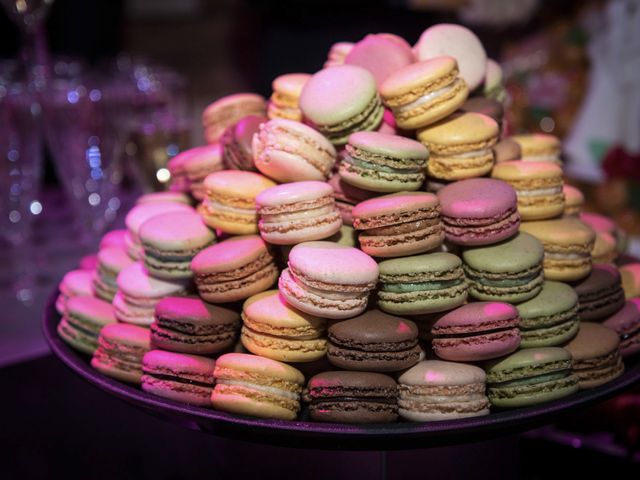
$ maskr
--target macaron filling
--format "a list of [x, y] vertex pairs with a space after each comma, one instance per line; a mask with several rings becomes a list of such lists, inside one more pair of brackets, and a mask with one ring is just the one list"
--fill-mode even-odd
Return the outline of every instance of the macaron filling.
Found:
[[342, 143], [347, 135], [351, 132], [358, 131], [369, 131], [375, 129], [380, 123], [382, 119], [384, 111], [379, 95], [376, 93], [363, 111], [355, 116], [335, 125], [316, 125], [319, 131], [325, 135], [332, 143]]
[[285, 398], [291, 400], [299, 401], [300, 396], [298, 388], [293, 391], [283, 389], [259, 383], [255, 383], [248, 381], [226, 378], [217, 377], [217, 385], [232, 386], [240, 387], [267, 394]]
[[395, 293], [409, 293], [423, 291], [431, 291], [449, 289], [456, 286], [464, 284], [464, 278], [461, 277], [456, 279], [435, 281], [416, 282], [408, 283], [382, 283], [382, 289], [383, 291]]
[[417, 99], [396, 108], [395, 112], [400, 114], [405, 113], [415, 108], [420, 107], [425, 104], [433, 101], [445, 95], [453, 90], [456, 86], [456, 82], [460, 82], [460, 79], [455, 79], [451, 84], [435, 90], [430, 91], [417, 98]]
[[423, 171], [423, 166], [420, 165], [395, 168], [382, 164], [375, 164], [358, 158], [354, 158], [352, 155], [346, 154], [342, 156], [342, 162], [356, 167], [374, 171], [378, 171], [386, 173], [394, 174], [415, 173], [419, 173]]

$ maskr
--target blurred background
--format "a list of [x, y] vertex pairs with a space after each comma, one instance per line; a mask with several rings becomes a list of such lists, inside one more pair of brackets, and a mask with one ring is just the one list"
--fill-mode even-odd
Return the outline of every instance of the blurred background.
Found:
[[[632, 0], [599, 1], [415, 0], [282, 0], [275, 2], [252, 0], [0, 0], [0, 156], [0, 309], [5, 313], [0, 321], [0, 365], [8, 378], [21, 377], [20, 362], [47, 373], [46, 366], [27, 362], [48, 354], [38, 328], [44, 303], [64, 272], [78, 265], [82, 257], [94, 251], [104, 231], [121, 227], [124, 214], [139, 193], [163, 188], [168, 180], [167, 161], [184, 149], [204, 143], [200, 116], [206, 105], [226, 94], [250, 90], [269, 97], [274, 76], [294, 72], [313, 73], [322, 68], [331, 45], [339, 41], [357, 42], [368, 33], [392, 32], [413, 44], [427, 27], [440, 22], [462, 23], [473, 29], [483, 42], [489, 56], [499, 62], [504, 73], [510, 132], [549, 132], [563, 139], [568, 181], [584, 190], [588, 209], [611, 216], [627, 234], [629, 253], [640, 255], [640, 2]], [[640, 442], [640, 432], [609, 424], [605, 452], [599, 439], [581, 442], [601, 465], [635, 465], [631, 454]], [[549, 455], [566, 456], [576, 437], [547, 432], [526, 440]], [[20, 457], [20, 441], [11, 451], [3, 441], [3, 455]], [[65, 372], [64, 388], [83, 388]], [[536, 462], [525, 455], [524, 463], [530, 462], [530, 478], [536, 478]]]

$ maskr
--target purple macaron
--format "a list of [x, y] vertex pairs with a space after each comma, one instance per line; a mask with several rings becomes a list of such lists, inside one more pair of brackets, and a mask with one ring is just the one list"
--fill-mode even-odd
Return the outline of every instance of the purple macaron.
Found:
[[236, 312], [225, 308], [210, 304], [195, 296], [185, 297], [170, 296], [161, 300], [155, 307], [154, 322], [150, 325], [151, 335], [151, 343], [153, 347], [176, 352], [196, 354], [214, 354], [231, 349], [238, 339], [241, 325], [240, 315]]
[[446, 239], [455, 244], [466, 246], [483, 245], [493, 244], [513, 236], [518, 230], [520, 223], [520, 218], [517, 208], [517, 196], [512, 186], [503, 181], [487, 178], [474, 178], [448, 184], [437, 192], [442, 210]]
[[142, 389], [149, 393], [180, 402], [201, 406], [211, 406], [211, 396], [214, 385], [214, 378], [213, 373], [215, 366], [215, 360], [208, 358], [194, 355], [182, 354], [157, 350], [152, 350], [145, 354], [142, 361]]

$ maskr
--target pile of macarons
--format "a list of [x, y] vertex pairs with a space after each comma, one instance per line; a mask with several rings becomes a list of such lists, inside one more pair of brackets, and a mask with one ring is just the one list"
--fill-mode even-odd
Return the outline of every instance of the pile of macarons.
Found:
[[206, 107], [202, 119], [207, 145], [186, 150], [170, 160], [171, 191], [143, 195], [125, 218], [126, 229], [107, 233], [89, 269], [69, 272], [58, 287], [59, 336], [72, 347], [91, 356], [91, 365], [104, 374], [168, 399], [242, 415], [276, 419], [358, 423], [443, 420], [484, 415], [501, 409], [536, 405], [604, 384], [624, 373], [623, 358], [640, 353], [640, 266], [615, 264], [625, 236], [607, 217], [582, 212], [583, 197], [577, 189], [564, 184], [560, 141], [550, 134], [510, 134], [504, 115], [505, 90], [501, 71], [472, 32], [459, 25], [442, 24], [428, 28], [413, 47], [394, 34], [368, 35], [358, 43], [341, 42], [332, 46], [323, 69], [313, 74], [293, 73], [276, 77], [270, 99], [250, 92], [226, 96]]

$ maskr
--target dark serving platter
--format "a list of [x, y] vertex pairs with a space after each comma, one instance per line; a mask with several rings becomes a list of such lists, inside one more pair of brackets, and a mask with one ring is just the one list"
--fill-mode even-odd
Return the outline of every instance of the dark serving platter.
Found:
[[89, 382], [108, 393], [150, 414], [192, 429], [230, 438], [281, 446], [335, 450], [384, 450], [411, 449], [469, 443], [520, 432], [551, 423], [563, 414], [604, 400], [636, 384], [640, 379], [640, 362], [627, 363], [625, 372], [621, 377], [598, 388], [579, 392], [567, 398], [532, 407], [494, 412], [487, 416], [456, 420], [425, 423], [398, 422], [392, 424], [370, 425], [329, 424], [306, 421], [267, 420], [230, 414], [214, 410], [179, 403], [153, 395], [105, 376], [90, 367], [89, 357], [73, 350], [58, 337], [56, 330], [60, 317], [55, 308], [56, 290], [49, 299], [43, 317], [43, 333], [52, 351], [63, 363]]

